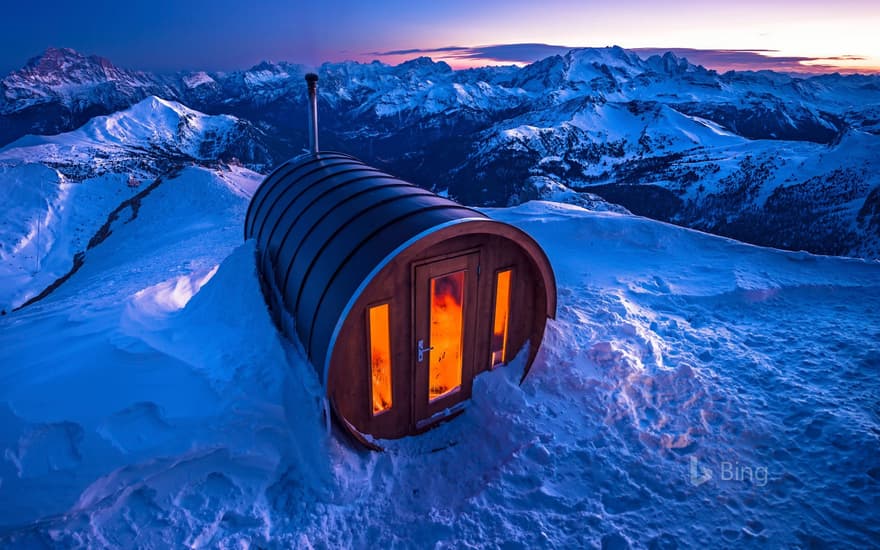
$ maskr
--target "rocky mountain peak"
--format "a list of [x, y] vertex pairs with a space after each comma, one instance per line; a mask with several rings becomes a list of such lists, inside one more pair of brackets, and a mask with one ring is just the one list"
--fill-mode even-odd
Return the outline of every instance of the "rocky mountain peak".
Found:
[[82, 83], [109, 76], [121, 71], [107, 59], [99, 56], [86, 56], [71, 48], [58, 48], [50, 47], [41, 54], [30, 59], [22, 69], [12, 72], [4, 81], [38, 80], [44, 82], [71, 82]]

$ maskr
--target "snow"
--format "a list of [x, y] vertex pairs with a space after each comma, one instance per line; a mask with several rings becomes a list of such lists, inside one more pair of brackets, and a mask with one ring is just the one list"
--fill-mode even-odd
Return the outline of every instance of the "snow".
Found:
[[573, 191], [556, 180], [545, 176], [531, 176], [526, 182], [532, 185], [537, 193], [537, 198], [547, 201], [576, 205], [592, 211], [610, 211], [622, 213], [630, 213], [626, 209], [618, 205], [608, 202], [594, 194]]
[[182, 83], [188, 88], [192, 89], [207, 84], [217, 83], [214, 79], [204, 71], [199, 71], [190, 74], [182, 75]]
[[124, 198], [131, 196], [131, 192], [123, 194], [126, 185], [120, 176], [105, 176], [89, 179], [76, 184], [68, 182], [62, 175], [42, 164], [30, 162], [11, 166], [0, 171], [5, 177], [0, 191], [4, 196], [4, 203], [11, 205], [0, 224], [0, 234], [3, 244], [0, 248], [0, 275], [7, 283], [0, 287], [0, 309], [10, 309], [36, 294], [70, 269], [74, 253], [87, 247], [89, 239], [106, 220], [107, 214]]
[[[578, 140], [587, 144], [591, 142], [602, 143], [624, 140], [631, 144], [638, 144], [640, 136], [644, 133], [655, 142], [659, 151], [687, 151], [696, 147], [703, 147], [710, 151], [717, 149], [722, 150], [748, 144], [747, 140], [728, 131], [715, 123], [699, 117], [685, 115], [665, 105], [654, 107], [646, 113], [632, 113], [624, 103], [607, 103], [603, 105], [585, 107], [572, 112], [554, 107], [538, 115], [543, 127], [519, 123], [526, 119], [534, 121], [536, 117], [534, 113], [515, 118], [499, 125], [500, 129], [489, 130], [497, 134], [488, 144], [484, 144], [477, 156], [500, 147], [522, 148], [524, 143], [544, 153], [544, 145], [534, 142], [564, 133], [571, 127], [585, 132]], [[550, 157], [565, 151], [558, 148], [555, 152], [546, 151]], [[508, 141], [519, 142], [509, 146]], [[630, 155], [635, 156], [636, 151], [630, 151]], [[505, 128], [509, 124], [514, 127]]]
[[[806, 546], [812, 544], [867, 546], [877, 537], [878, 365], [880, 350], [880, 263], [763, 249], [625, 214], [588, 211], [573, 205], [539, 202], [486, 212], [530, 232], [547, 251], [559, 283], [559, 309], [531, 372], [522, 387], [517, 384], [525, 350], [507, 367], [477, 378], [471, 403], [460, 417], [420, 436], [384, 442], [386, 453], [368, 452], [351, 447], [338, 433], [327, 431], [317, 378], [293, 344], [281, 338], [270, 321], [255, 269], [253, 243], [241, 243], [241, 228], [252, 180], [201, 168], [189, 168], [161, 185], [143, 201], [138, 218], [121, 226], [88, 254], [81, 269], [46, 299], [0, 319], [0, 543], [5, 547], [182, 546], [491, 546], [507, 541], [524, 546]], [[749, 467], [751, 478], [724, 476]], [[690, 475], [711, 471], [711, 480]]]
[[[11, 310], [33, 297], [71, 269], [74, 256], [90, 247], [92, 239], [114, 211], [146, 188], [174, 166], [169, 157], [181, 163], [187, 160], [211, 160], [235, 131], [237, 119], [226, 115], [208, 116], [171, 101], [150, 97], [126, 110], [95, 118], [77, 130], [52, 136], [26, 136], [0, 150], [0, 198], [6, 207], [0, 226], [0, 275], [5, 283], [0, 286], [0, 310]], [[234, 193], [241, 197], [249, 196], [262, 180], [262, 176], [244, 167], [223, 165], [216, 173]], [[137, 215], [127, 207], [128, 218]], [[131, 177], [138, 185], [131, 185]]]
[[105, 116], [95, 117], [79, 129], [67, 133], [50, 136], [26, 136], [0, 149], [0, 162], [10, 160], [29, 160], [69, 162], [79, 161], [83, 164], [107, 162], [108, 155], [121, 148], [158, 148], [164, 152], [185, 154], [197, 159], [209, 159], [201, 149], [201, 142], [210, 139], [221, 139], [233, 129], [237, 121], [235, 117], [227, 115], [208, 116], [176, 102], [150, 96], [127, 109]]
[[[531, 174], [555, 178], [568, 187], [650, 185], [670, 202], [651, 214], [687, 225], [777, 246], [877, 258], [880, 242], [870, 216], [859, 216], [856, 199], [866, 200], [878, 184], [876, 124], [880, 94], [878, 75], [797, 77], [767, 71], [718, 74], [668, 54], [644, 59], [619, 47], [578, 49], [520, 68], [500, 67], [458, 71], [424, 57], [393, 67], [379, 63], [326, 63], [319, 68], [321, 101], [344, 119], [338, 139], [355, 145], [371, 138], [391, 145], [391, 156], [404, 156], [405, 132], [416, 129], [426, 137], [418, 147], [463, 131], [459, 158], [449, 160], [450, 197], [472, 197], [461, 175], [474, 174], [483, 204], [506, 204], [520, 192], [519, 185]], [[285, 63], [262, 63], [248, 70], [227, 73], [182, 72], [167, 76], [114, 69], [105, 59], [87, 58], [71, 50], [50, 50], [3, 80], [0, 111], [12, 115], [7, 140], [25, 131], [49, 134], [85, 117], [85, 113], [118, 109], [151, 94], [214, 112], [228, 110], [253, 119], [269, 131], [274, 110], [303, 100], [302, 67]], [[224, 130], [189, 124], [190, 113], [176, 113], [157, 108], [182, 124], [182, 153], [200, 159], [213, 154], [188, 143], [189, 133], [201, 136]], [[284, 147], [252, 127], [234, 149], [239, 158], [248, 151], [286, 155]], [[117, 125], [94, 130], [122, 141], [150, 137], [161, 146], [174, 131], [152, 134], [119, 120]], [[492, 166], [500, 161], [512, 161], [519, 182], [501, 182]], [[772, 214], [783, 206], [804, 213], [802, 219], [779, 220]], [[614, 188], [630, 208], [643, 211], [631, 191]], [[556, 156], [566, 160], [564, 171], [555, 164], [541, 166], [539, 159]], [[841, 197], [836, 185], [862, 186]], [[101, 156], [85, 157], [100, 167], [107, 165]], [[285, 128], [300, 118], [281, 116]], [[253, 168], [269, 168], [264, 156]], [[802, 192], [786, 193], [786, 188], [800, 185]], [[755, 229], [754, 216], [767, 220]], [[198, 138], [210, 150], [213, 141]], [[861, 131], [859, 140], [846, 138]], [[45, 145], [47, 153], [59, 144]]]
[[237, 119], [229, 115], [207, 116], [186, 107], [179, 103], [152, 96], [138, 103], [127, 110], [104, 117], [97, 117], [76, 132], [71, 132], [68, 136], [75, 140], [81, 139], [80, 135], [99, 143], [110, 145], [142, 144], [161, 145], [174, 143], [181, 151], [195, 158], [207, 158], [200, 150], [200, 144], [205, 138], [207, 134], [222, 135], [230, 131]]
[[249, 86], [262, 87], [267, 87], [289, 79], [291, 76], [283, 65], [264, 63], [244, 73], [242, 76], [244, 83]]

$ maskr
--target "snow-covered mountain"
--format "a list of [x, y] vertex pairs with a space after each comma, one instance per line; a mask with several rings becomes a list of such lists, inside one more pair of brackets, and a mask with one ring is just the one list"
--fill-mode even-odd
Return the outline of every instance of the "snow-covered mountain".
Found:
[[264, 169], [270, 161], [264, 147], [260, 145], [260, 132], [249, 124], [227, 115], [208, 116], [181, 105], [151, 96], [126, 110], [95, 118], [74, 132], [52, 136], [26, 136], [0, 150], [0, 198], [5, 207], [0, 229], [0, 310], [8, 311], [42, 294], [81, 266], [88, 252], [106, 238], [118, 225], [136, 217], [142, 200], [170, 177], [186, 167], [196, 165], [214, 171], [219, 179], [246, 180], [255, 186], [263, 177], [240, 164], [243, 160], [252, 168]]
[[174, 98], [174, 83], [154, 74], [117, 68], [109, 60], [96, 56], [85, 56], [71, 49], [50, 48], [41, 55], [29, 60], [23, 68], [8, 75], [0, 82], [0, 146], [27, 134], [51, 134], [74, 129], [93, 117], [124, 109], [150, 95]]
[[[474, 205], [508, 205], [547, 195], [543, 189], [563, 189], [595, 193], [637, 213], [764, 245], [823, 253], [877, 257], [880, 253], [880, 178], [877, 165], [880, 135], [880, 76], [826, 75], [806, 78], [764, 71], [717, 74], [669, 53], [644, 59], [620, 47], [575, 50], [522, 67], [492, 67], [460, 71], [422, 57], [393, 67], [378, 63], [327, 63], [320, 68], [322, 146], [345, 150], [411, 181]], [[0, 82], [0, 144], [23, 135], [73, 129], [97, 114], [109, 113], [155, 94], [209, 114], [231, 114], [264, 130], [262, 142], [276, 160], [294, 155], [305, 140], [303, 66], [265, 62], [245, 71], [225, 73], [192, 72], [162, 76], [120, 69], [100, 58], [83, 56], [71, 50], [50, 50]]]
[[[447, 64], [421, 57], [394, 67], [378, 63], [325, 63], [319, 70], [322, 77], [321, 95], [331, 106], [347, 108], [344, 113], [335, 113], [349, 123], [365, 116], [399, 123], [402, 118], [423, 123], [438, 115], [471, 116], [564, 104], [573, 99], [592, 98], [595, 102], [631, 100], [652, 101], [675, 105], [681, 111], [710, 118], [745, 137], [804, 140], [826, 142], [834, 140], [845, 128], [875, 127], [880, 77], [827, 75], [805, 78], [769, 72], [720, 74], [689, 63], [671, 53], [646, 59], [619, 47], [575, 49], [564, 56], [554, 56], [525, 67], [491, 67], [453, 72]], [[185, 72], [167, 76], [123, 69], [98, 56], [87, 57], [69, 49], [50, 49], [2, 79], [2, 115], [20, 114], [38, 105], [54, 105], [76, 111], [127, 106], [151, 94], [178, 100], [200, 109], [208, 107], [270, 105], [279, 100], [300, 101], [304, 95], [301, 82], [305, 67], [286, 63], [264, 62], [247, 70], [227, 73]]]
[[23, 111], [35, 105], [57, 103], [72, 109], [84, 110], [96, 105], [111, 107], [130, 101], [131, 97], [153, 92], [164, 95], [170, 92], [170, 87], [161, 85], [155, 75], [118, 68], [107, 59], [96, 56], [85, 56], [69, 48], [49, 48], [42, 54], [29, 60], [23, 68], [8, 75], [2, 81], [2, 102], [0, 110], [3, 114]]

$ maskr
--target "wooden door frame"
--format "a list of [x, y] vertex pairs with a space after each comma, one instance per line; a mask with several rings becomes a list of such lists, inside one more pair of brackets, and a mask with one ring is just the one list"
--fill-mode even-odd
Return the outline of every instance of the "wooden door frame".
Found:
[[[411, 342], [412, 418], [413, 426], [420, 430], [444, 419], [446, 410], [453, 415], [457, 406], [471, 398], [473, 381], [477, 371], [475, 363], [477, 339], [479, 290], [480, 248], [474, 248], [456, 253], [433, 257], [413, 264], [411, 272], [412, 290]], [[431, 279], [460, 271], [465, 271], [462, 346], [461, 386], [459, 390], [432, 403], [428, 401], [428, 393], [430, 354], [422, 363], [418, 362], [417, 343], [422, 338], [430, 348], [430, 307], [427, 302]]]

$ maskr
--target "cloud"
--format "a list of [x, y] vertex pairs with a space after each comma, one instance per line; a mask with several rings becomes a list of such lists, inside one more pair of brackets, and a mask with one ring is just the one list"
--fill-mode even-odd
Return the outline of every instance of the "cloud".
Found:
[[396, 50], [385, 52], [371, 52], [371, 55], [376, 55], [380, 57], [417, 54], [422, 55], [434, 55], [439, 54], [445, 59], [454, 59], [485, 60], [497, 62], [524, 63], [530, 63], [554, 55], [562, 55], [573, 49], [572, 47], [537, 43], [520, 43], [518, 44], [507, 44], [476, 46], [450, 46], [438, 48], [422, 49]]
[[662, 55], [669, 51], [680, 57], [686, 58], [690, 63], [700, 65], [723, 72], [731, 70], [771, 70], [779, 72], [829, 72], [843, 69], [836, 61], [863, 61], [866, 57], [858, 56], [808, 57], [804, 56], [775, 56], [776, 50], [755, 49], [751, 50], [739, 49], [734, 50], [728, 49], [713, 50], [686, 48], [637, 48], [632, 50], [643, 57], [649, 57], [653, 55]]
[[[662, 55], [670, 51], [679, 57], [687, 58], [690, 63], [725, 72], [731, 70], [771, 70], [779, 72], [806, 72], [813, 73], [836, 72], [854, 72], [855, 68], [846, 66], [846, 62], [865, 61], [866, 57], [855, 55], [820, 57], [792, 56], [776, 56], [777, 50], [755, 49], [706, 49], [684, 48], [632, 48], [633, 52], [644, 58], [654, 55]], [[433, 57], [459, 67], [504, 63], [528, 64], [553, 55], [563, 55], [576, 47], [538, 43], [518, 43], [475, 46], [449, 46], [434, 48], [419, 48], [371, 52], [367, 55], [383, 58], [397, 58], [418, 55]], [[867, 71], [862, 67], [861, 72]]]
[[453, 53], [460, 51], [466, 51], [472, 48], [467, 47], [458, 46], [449, 46], [445, 47], [428, 49], [412, 49], [394, 50], [382, 52], [369, 52], [368, 55], [373, 55], [382, 57], [404, 55], [419, 54], [423, 55], [427, 54], [452, 52]]

